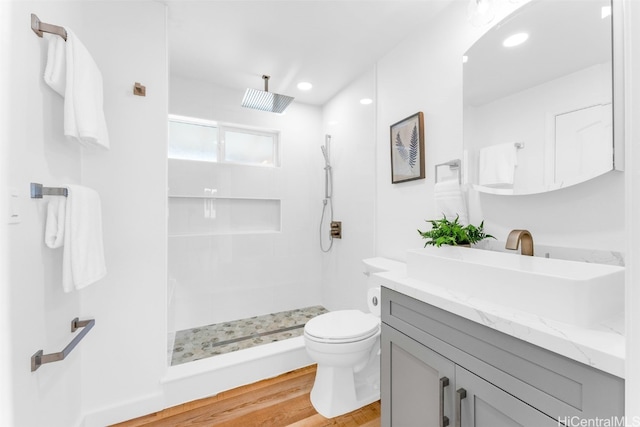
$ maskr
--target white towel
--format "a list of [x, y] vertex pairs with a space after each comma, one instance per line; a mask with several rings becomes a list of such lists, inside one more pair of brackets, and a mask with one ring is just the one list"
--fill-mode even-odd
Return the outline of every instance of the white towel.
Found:
[[65, 98], [64, 107], [64, 134], [77, 139], [82, 143], [109, 148], [109, 141], [106, 123], [103, 110], [103, 85], [102, 76], [90, 53], [82, 43], [69, 28], [65, 28], [67, 35], [67, 41], [58, 36], [46, 35], [49, 42], [47, 63], [45, 69], [44, 79], [46, 83]]
[[64, 242], [64, 238], [66, 207], [66, 197], [51, 197], [47, 206], [47, 215], [45, 229], [45, 244], [50, 248], [57, 248], [62, 246]]
[[101, 207], [99, 195], [95, 190], [86, 187], [75, 185], [69, 185], [66, 201], [66, 209], [64, 229], [64, 243], [62, 277], [63, 288], [65, 292], [83, 288], [103, 278], [106, 274], [106, 269], [104, 256], [102, 226]]
[[457, 180], [448, 180], [446, 181], [436, 183], [434, 187], [434, 197], [437, 210], [449, 220], [454, 220], [458, 215], [460, 224], [468, 224], [468, 215], [463, 192]]
[[47, 61], [44, 74], [44, 79], [47, 84], [64, 98], [66, 83], [66, 48], [64, 39], [59, 36], [47, 33], [43, 33], [44, 37], [48, 42], [48, 48]]
[[489, 146], [481, 149], [479, 157], [479, 184], [484, 186], [500, 188], [510, 188], [514, 185], [515, 168], [517, 164], [517, 149], [514, 143], [506, 143]]

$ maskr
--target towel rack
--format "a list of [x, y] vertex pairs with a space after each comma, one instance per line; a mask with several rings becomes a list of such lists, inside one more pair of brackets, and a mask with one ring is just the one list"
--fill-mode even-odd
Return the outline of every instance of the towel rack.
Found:
[[38, 350], [31, 358], [31, 372], [35, 371], [43, 364], [64, 360], [95, 324], [95, 319], [85, 320], [81, 321], [76, 317], [71, 322], [71, 332], [75, 332], [78, 328], [83, 328], [78, 335], [76, 335], [70, 343], [60, 352], [47, 354], [43, 354], [43, 350]]
[[66, 188], [45, 187], [44, 188], [42, 184], [36, 183], [30, 183], [31, 193], [31, 198], [43, 198], [43, 196], [61, 196], [68, 197], [68, 189]]
[[62, 27], [42, 22], [36, 15], [32, 13], [31, 16], [31, 29], [35, 32], [37, 36], [43, 38], [43, 33], [48, 33], [57, 35], [61, 37], [66, 41], [67, 39], [67, 34], [66, 30]]
[[448, 166], [450, 170], [456, 169], [458, 180], [460, 184], [462, 183], [461, 178], [461, 166], [460, 168], [461, 163], [460, 159], [455, 159], [448, 162], [437, 164], [435, 166], [435, 183], [438, 183], [438, 168], [444, 166]]

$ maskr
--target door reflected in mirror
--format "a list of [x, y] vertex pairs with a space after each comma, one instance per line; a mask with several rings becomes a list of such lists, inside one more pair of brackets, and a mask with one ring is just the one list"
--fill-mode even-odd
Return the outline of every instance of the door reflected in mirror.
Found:
[[610, 0], [532, 0], [493, 27], [466, 52], [463, 65], [464, 145], [467, 164], [467, 181], [480, 191], [501, 194], [533, 194], [562, 188], [588, 180], [612, 170], [614, 166], [613, 129], [612, 25]]

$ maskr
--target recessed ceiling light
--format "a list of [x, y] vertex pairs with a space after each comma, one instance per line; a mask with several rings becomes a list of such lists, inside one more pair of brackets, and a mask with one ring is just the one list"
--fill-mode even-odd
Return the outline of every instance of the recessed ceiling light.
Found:
[[363, 105], [369, 105], [373, 103], [373, 100], [369, 98], [364, 98], [360, 100], [360, 103]]
[[529, 37], [530, 36], [526, 33], [517, 33], [510, 36], [503, 41], [503, 46], [508, 47], [513, 47], [521, 44], [525, 42]]
[[307, 82], [301, 82], [297, 84], [297, 88], [300, 90], [306, 91], [312, 89], [313, 85], [311, 83]]
[[467, 63], [468, 61], [468, 57], [467, 55], [463, 55], [462, 59], [462, 63]]

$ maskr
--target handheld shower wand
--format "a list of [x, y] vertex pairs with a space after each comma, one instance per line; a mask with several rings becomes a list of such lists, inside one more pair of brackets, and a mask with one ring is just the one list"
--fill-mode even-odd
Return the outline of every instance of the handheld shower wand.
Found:
[[320, 147], [324, 157], [325, 161], [325, 166], [329, 166], [329, 155], [326, 147], [324, 146], [322, 146]]

